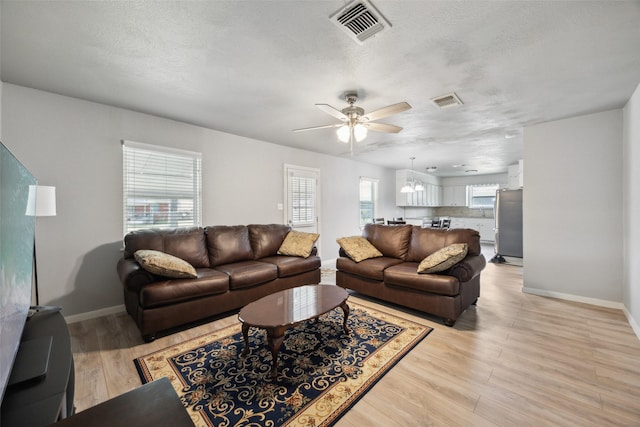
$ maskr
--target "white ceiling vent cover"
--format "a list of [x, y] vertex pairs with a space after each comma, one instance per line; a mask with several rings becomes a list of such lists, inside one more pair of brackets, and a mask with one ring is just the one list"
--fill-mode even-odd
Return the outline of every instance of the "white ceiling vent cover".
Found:
[[459, 105], [463, 105], [463, 103], [458, 96], [454, 93], [449, 94], [430, 99], [437, 107], [441, 109], [450, 108]]
[[377, 34], [386, 28], [390, 28], [391, 24], [386, 20], [368, 0], [354, 0], [330, 16], [330, 20], [348, 34], [352, 39], [361, 44], [367, 39]]

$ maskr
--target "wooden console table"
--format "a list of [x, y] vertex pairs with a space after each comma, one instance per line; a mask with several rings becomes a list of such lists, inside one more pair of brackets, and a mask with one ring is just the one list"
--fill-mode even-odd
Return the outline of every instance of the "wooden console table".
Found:
[[101, 427], [131, 426], [144, 427], [170, 426], [175, 427], [193, 427], [194, 425], [187, 413], [178, 396], [167, 378], [161, 378], [119, 396], [80, 412], [55, 424], [54, 427], [78, 427], [82, 426]]

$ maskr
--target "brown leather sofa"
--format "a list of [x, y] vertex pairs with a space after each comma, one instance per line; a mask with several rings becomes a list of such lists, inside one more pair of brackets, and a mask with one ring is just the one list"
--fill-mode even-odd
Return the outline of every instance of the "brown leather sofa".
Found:
[[[486, 265], [486, 260], [481, 253], [479, 232], [471, 229], [432, 229], [409, 225], [391, 226], [368, 224], [364, 227], [363, 236], [382, 253], [382, 257], [372, 258], [356, 263], [341, 249], [337, 263], [336, 284], [342, 287], [354, 290], [359, 293], [428, 313], [441, 317], [447, 326], [452, 326], [465, 309], [476, 302], [480, 294], [480, 274]], [[449, 269], [439, 273], [419, 274], [416, 269], [422, 260], [438, 250], [454, 243], [468, 243], [468, 251], [466, 257], [460, 262]]]
[[[242, 307], [248, 303], [275, 292], [302, 285], [319, 283], [321, 261], [315, 247], [308, 258], [277, 255], [278, 250], [291, 228], [283, 224], [264, 225], [214, 226], [203, 228], [197, 227], [162, 230], [156, 229], [142, 230], [129, 233], [124, 238], [124, 253], [117, 266], [117, 270], [124, 289], [125, 305], [128, 313], [133, 317], [146, 342], [154, 340], [158, 332], [183, 325]], [[197, 279], [171, 279], [155, 275], [144, 270], [133, 257], [138, 249], [149, 249], [164, 252], [187, 261], [196, 269]]]

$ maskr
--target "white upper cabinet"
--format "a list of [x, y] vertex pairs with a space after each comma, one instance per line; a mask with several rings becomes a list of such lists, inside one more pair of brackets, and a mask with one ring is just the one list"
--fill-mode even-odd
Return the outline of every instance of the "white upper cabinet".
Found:
[[454, 186], [444, 186], [443, 189], [442, 206], [467, 206], [467, 190], [466, 185], [456, 185]]
[[508, 189], [518, 189], [523, 188], [523, 160], [519, 160], [518, 164], [508, 166]]

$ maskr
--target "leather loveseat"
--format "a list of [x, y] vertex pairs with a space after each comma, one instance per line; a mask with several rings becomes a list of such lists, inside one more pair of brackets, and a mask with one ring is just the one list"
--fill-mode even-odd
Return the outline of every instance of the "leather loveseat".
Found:
[[[487, 262], [481, 252], [479, 232], [471, 229], [432, 229], [409, 225], [391, 226], [368, 224], [364, 227], [363, 236], [383, 255], [357, 262], [350, 259], [342, 248], [337, 263], [336, 284], [342, 287], [351, 289], [359, 293], [441, 317], [447, 326], [453, 326], [458, 317], [471, 305], [475, 304], [480, 294], [480, 274]], [[442, 272], [425, 274], [416, 272], [422, 260], [439, 250], [455, 243], [467, 243], [467, 255], [459, 262]]]
[[[284, 225], [274, 224], [269, 225], [253, 225], [197, 227], [168, 229], [150, 229], [131, 232], [124, 237], [124, 253], [117, 266], [119, 277], [123, 285], [126, 310], [133, 317], [145, 341], [152, 341], [158, 332], [183, 325], [242, 307], [248, 303], [275, 292], [302, 285], [319, 283], [321, 261], [314, 246], [308, 257], [278, 255], [278, 251], [291, 228]], [[134, 257], [135, 252], [142, 249], [162, 252], [184, 260], [196, 269], [197, 278], [170, 278], [159, 276], [143, 269]]]

